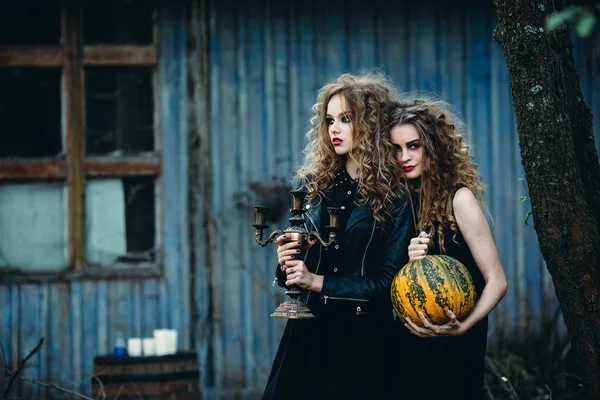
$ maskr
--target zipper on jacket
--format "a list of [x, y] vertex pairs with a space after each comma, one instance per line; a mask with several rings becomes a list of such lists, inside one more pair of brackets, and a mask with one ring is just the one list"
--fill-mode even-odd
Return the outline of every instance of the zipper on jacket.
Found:
[[333, 296], [323, 295], [324, 304], [326, 304], [328, 299], [340, 300], [347, 301], [354, 301], [365, 302], [369, 302], [369, 300], [367, 299], [350, 298], [342, 297], [337, 297]]
[[367, 252], [374, 235], [375, 230], [376, 226], [376, 221], [373, 222], [373, 227], [371, 235], [366, 247], [364, 253], [361, 265], [361, 276], [364, 276], [364, 264]]
[[[368, 242], [363, 255], [363, 259], [361, 265], [361, 276], [364, 276], [364, 263], [368, 249], [372, 241], [376, 227], [376, 220], [373, 223], [373, 228]], [[324, 304], [326, 304], [329, 298], [337, 300], [356, 301], [364, 302], [368, 302], [370, 300], [366, 299], [346, 298], [336, 297], [325, 295], [323, 295]], [[322, 255], [322, 245], [319, 248], [319, 260], [315, 272], [316, 275], [319, 269]], [[313, 225], [313, 227], [317, 227], [308, 213], [306, 213], [307, 217]], [[306, 303], [307, 305], [311, 293], [313, 292], [309, 291], [307, 296]]]

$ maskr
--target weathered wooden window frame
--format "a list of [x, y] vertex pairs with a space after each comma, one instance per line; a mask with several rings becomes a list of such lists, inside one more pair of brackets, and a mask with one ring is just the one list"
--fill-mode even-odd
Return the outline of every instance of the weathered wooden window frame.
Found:
[[[153, 40], [151, 45], [84, 45], [81, 7], [70, 7], [66, 5], [61, 10], [61, 46], [0, 46], [0, 67], [62, 67], [61, 88], [63, 131], [65, 143], [65, 159], [44, 158], [38, 159], [0, 160], [0, 181], [15, 180], [65, 179], [68, 193], [68, 268], [59, 272], [13, 272], [0, 274], [0, 281], [37, 281], [78, 279], [83, 278], [98, 279], [159, 276], [162, 272], [161, 251], [154, 263], [117, 264], [94, 268], [86, 268], [85, 256], [84, 195], [86, 177], [112, 177], [145, 176], [160, 178], [161, 171], [160, 148], [160, 134], [158, 112], [158, 60], [157, 41], [158, 37], [157, 10], [154, 10], [153, 27]], [[154, 107], [154, 131], [156, 152], [142, 157], [85, 157], [85, 101], [84, 70], [85, 66], [153, 67]], [[160, 221], [160, 189], [155, 189], [156, 219]], [[156, 223], [156, 244], [161, 249], [160, 223]], [[155, 188], [161, 187], [158, 178]]]

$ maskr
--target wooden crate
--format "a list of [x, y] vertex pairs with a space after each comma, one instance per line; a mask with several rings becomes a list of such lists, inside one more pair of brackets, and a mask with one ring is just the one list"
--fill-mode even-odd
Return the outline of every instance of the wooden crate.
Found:
[[196, 352], [190, 351], [180, 351], [173, 355], [140, 357], [132, 357], [98, 356], [94, 358], [94, 374], [97, 379], [92, 379], [93, 398], [101, 398], [103, 390], [106, 396], [106, 400], [116, 399], [123, 400], [189, 400], [198, 400], [202, 399], [199, 383], [198, 361]]

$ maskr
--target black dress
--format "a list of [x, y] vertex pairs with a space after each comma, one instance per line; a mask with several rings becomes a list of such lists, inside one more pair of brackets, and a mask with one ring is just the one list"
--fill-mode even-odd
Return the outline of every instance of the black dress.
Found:
[[[391, 394], [391, 371], [388, 367], [393, 360], [390, 351], [394, 325], [391, 303], [385, 302], [369, 307], [370, 302], [352, 301], [336, 301], [335, 297], [329, 298], [321, 293], [308, 292], [307, 303], [317, 318], [306, 320], [288, 320], [264, 394], [262, 399], [312, 399], [341, 399], [377, 399], [398, 398]], [[338, 235], [338, 246], [326, 250], [313, 248], [309, 251], [320, 251], [319, 262], [313, 265], [307, 261], [307, 266], [313, 273], [318, 267], [318, 274], [326, 277], [348, 275], [357, 271], [348, 271], [356, 262], [356, 254], [348, 246], [354, 231], [341, 229]], [[338, 176], [337, 186], [321, 201], [320, 227], [328, 226], [328, 215], [325, 209], [331, 206], [343, 208], [342, 227], [346, 225], [355, 208], [356, 183], [342, 170]], [[410, 221], [406, 221], [405, 232], [401, 240], [404, 246], [408, 246]], [[373, 241], [379, 245], [385, 238], [377, 228], [379, 235]], [[365, 250], [364, 256], [367, 260], [375, 258]], [[385, 295], [389, 299], [389, 288]], [[356, 224], [353, 228], [360, 229]]]
[[[487, 341], [488, 321], [487, 316], [461, 336], [434, 338], [422, 338], [414, 335], [403, 325], [403, 321], [397, 321], [396, 326], [398, 333], [397, 337], [406, 348], [399, 349], [403, 370], [399, 375], [410, 394], [408, 398], [431, 399], [477, 400], [482, 398], [485, 364], [485, 357]], [[456, 235], [456, 243], [452, 240], [453, 233], [448, 229], [444, 237], [445, 254], [456, 259], [466, 266], [473, 279], [478, 300], [485, 286], [484, 278], [476, 264], [471, 253], [460, 232]], [[440, 254], [438, 243], [435, 239], [433, 245], [429, 247], [428, 255]]]

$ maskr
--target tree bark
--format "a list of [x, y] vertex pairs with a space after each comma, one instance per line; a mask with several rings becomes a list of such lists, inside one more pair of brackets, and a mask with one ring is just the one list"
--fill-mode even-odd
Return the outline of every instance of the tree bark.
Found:
[[592, 132], [592, 114], [582, 95], [578, 75], [574, 65], [573, 48], [568, 27], [564, 27], [549, 33], [545, 30], [545, 18], [555, 10], [566, 5], [565, 0], [494, 0], [498, 17], [498, 24], [494, 32], [495, 39], [501, 44], [507, 61], [523, 166], [525, 170], [534, 222], [541, 251], [553, 280], [556, 293], [577, 359], [581, 361], [581, 373], [588, 399], [600, 399], [600, 246], [598, 242], [600, 231], [600, 166]]

